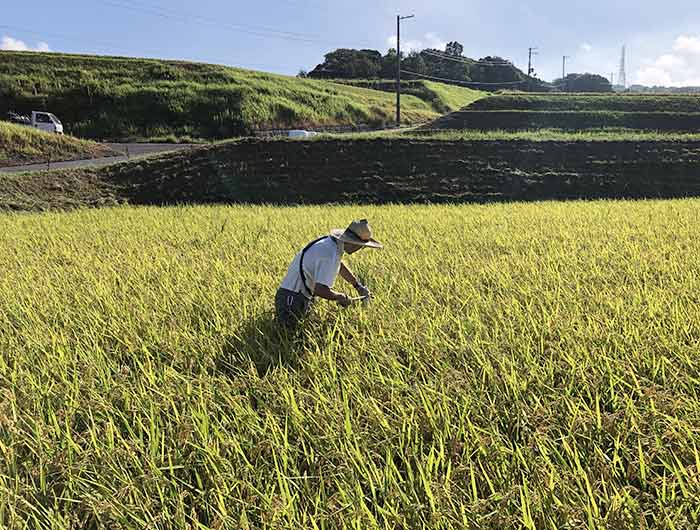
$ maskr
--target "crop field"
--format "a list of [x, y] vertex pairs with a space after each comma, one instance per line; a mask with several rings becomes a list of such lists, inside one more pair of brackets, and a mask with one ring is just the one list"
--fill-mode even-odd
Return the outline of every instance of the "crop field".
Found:
[[[118, 140], [165, 139], [219, 139], [246, 135], [257, 129], [300, 127], [383, 125], [394, 120], [395, 97], [384, 92], [318, 80], [297, 78], [217, 65], [148, 59], [14, 52], [3, 52], [0, 64], [0, 117], [10, 110], [25, 111], [47, 109], [59, 116], [69, 133], [80, 137]], [[407, 94], [402, 100], [403, 122], [416, 125], [436, 118], [442, 113], [460, 108], [474, 100], [480, 93], [465, 88], [444, 87], [437, 82], [422, 86], [421, 98]]]
[[[223, 207], [119, 208], [47, 214], [2, 214], [0, 227], [0, 526], [7, 529], [172, 528], [469, 528], [502, 529], [697, 528], [700, 523], [700, 358], [700, 279], [699, 200], [633, 202], [587, 202], [454, 206]], [[354, 254], [347, 261], [376, 294], [373, 302], [344, 310], [323, 302], [298, 335], [280, 334], [271, 318], [272, 297], [294, 253], [311, 238], [360, 217], [368, 217], [386, 250]]]
[[31, 128], [0, 121], [0, 167], [51, 161], [68, 160], [101, 156], [108, 156], [115, 153], [107, 147], [93, 142], [48, 133]]

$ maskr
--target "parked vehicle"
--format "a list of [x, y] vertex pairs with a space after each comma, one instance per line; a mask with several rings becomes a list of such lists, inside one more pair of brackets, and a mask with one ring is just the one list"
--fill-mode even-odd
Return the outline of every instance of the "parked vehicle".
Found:
[[314, 131], [298, 130], [289, 130], [287, 136], [291, 138], [302, 138], [311, 137], [317, 135], [318, 133]]
[[31, 117], [19, 114], [12, 111], [8, 113], [9, 119], [12, 123], [28, 126], [48, 132], [59, 134], [63, 134], [63, 126], [61, 122], [54, 114], [40, 111], [32, 111]]

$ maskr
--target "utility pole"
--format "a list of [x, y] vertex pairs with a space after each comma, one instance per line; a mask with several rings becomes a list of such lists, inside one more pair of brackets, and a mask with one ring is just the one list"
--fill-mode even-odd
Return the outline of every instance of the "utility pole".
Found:
[[564, 80], [566, 76], [566, 60], [570, 58], [570, 56], [563, 55], [562, 72], [562, 80]]
[[611, 72], [610, 75], [610, 82], [611, 86], [615, 87], [614, 86], [614, 73]]
[[531, 47], [529, 48], [528, 49], [528, 76], [531, 76], [533, 72], [534, 74], [534, 69], [532, 66], [532, 57], [533, 55], [537, 55], [537, 47]]
[[532, 66], [532, 56], [537, 54], [537, 47], [529, 47], [528, 50], [528, 88], [531, 89], [532, 87], [532, 81], [531, 77], [534, 72], [534, 68]]
[[397, 14], [397, 47], [396, 51], [397, 55], [397, 70], [396, 93], [396, 126], [400, 128], [401, 118], [400, 113], [401, 77], [401, 63], [400, 40], [400, 24], [401, 20], [409, 19], [415, 17], [415, 15], [406, 16], [402, 17]]

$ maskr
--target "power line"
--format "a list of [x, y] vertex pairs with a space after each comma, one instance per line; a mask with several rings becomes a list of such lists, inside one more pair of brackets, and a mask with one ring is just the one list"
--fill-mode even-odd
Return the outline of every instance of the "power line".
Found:
[[[228, 23], [194, 14], [164, 9], [133, 0], [99, 0], [104, 4], [123, 9], [140, 12], [153, 16], [189, 24], [196, 23], [203, 25], [219, 27], [231, 31], [243, 33], [262, 38], [272, 38], [309, 44], [323, 44], [331, 46], [337, 46], [337, 42], [320, 38], [316, 35], [277, 29], [268, 27], [237, 23]], [[370, 41], [359, 41], [369, 45]], [[371, 45], [375, 44], [374, 40]]]
[[474, 60], [469, 60], [465, 58], [461, 58], [442, 54], [434, 52], [430, 50], [424, 50], [419, 53], [424, 54], [440, 58], [446, 60], [450, 61], [457, 62], [469, 65], [482, 66], [507, 66], [514, 67], [514, 65], [507, 61], [501, 62]]
[[51, 33], [42, 32], [38, 32], [24, 28], [2, 24], [0, 24], [0, 27], [8, 30], [39, 36], [43, 38], [55, 38], [63, 40], [68, 40], [85, 43], [98, 46], [99, 47], [105, 46], [112, 47], [122, 45], [115, 42], [101, 41], [92, 41], [81, 38], [76, 38], [73, 36]]
[[443, 81], [460, 84], [467, 85], [514, 85], [528, 82], [526, 80], [509, 82], [502, 82], [498, 83], [490, 82], [470, 82], [459, 80], [426, 75], [415, 72], [403, 69], [402, 68], [401, 72], [407, 74], [434, 80]]
[[189, 24], [196, 23], [201, 25], [216, 26], [232, 31], [244, 33], [254, 36], [268, 38], [276, 38], [284, 40], [311, 43], [321, 43], [324, 42], [311, 36], [307, 36], [300, 33], [288, 32], [269, 28], [265, 28], [238, 24], [233, 24], [223, 23], [197, 15], [184, 13], [178, 14], [172, 11], [167, 11], [156, 7], [143, 4], [137, 4], [132, 1], [126, 0], [127, 3], [114, 0], [99, 0], [104, 4], [127, 10], [139, 12], [165, 19], [173, 20]]
[[[61, 41], [70, 41], [89, 45], [107, 51], [107, 57], [118, 57], [122, 55], [114, 51], [114, 49], [124, 45], [121, 43], [86, 39], [63, 34], [54, 33], [38, 32], [24, 28], [10, 25], [0, 24], [0, 28], [20, 34], [34, 35], [43, 38], [55, 39]], [[139, 55], [131, 56], [132, 58], [161, 61], [194, 62], [199, 62], [194, 60], [176, 59], [163, 58], [159, 52], [142, 48]], [[235, 66], [242, 68], [272, 68], [272, 65], [265, 63], [255, 63], [245, 62], [240, 65]], [[148, 53], [152, 53], [153, 57], [147, 57], [143, 55]], [[59, 50], [50, 52], [51, 53], [66, 53]], [[74, 53], [71, 55], [80, 55], [80, 53]], [[81, 54], [87, 54], [85, 51]], [[276, 68], [281, 65], [275, 65]]]

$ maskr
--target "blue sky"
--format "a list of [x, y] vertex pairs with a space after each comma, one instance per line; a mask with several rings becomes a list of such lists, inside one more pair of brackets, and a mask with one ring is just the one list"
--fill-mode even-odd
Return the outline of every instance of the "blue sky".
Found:
[[0, 49], [37, 49], [66, 52], [139, 56], [196, 60], [294, 75], [302, 68], [310, 69], [323, 60], [323, 54], [338, 47], [371, 48], [386, 51], [395, 36], [395, 17], [397, 13], [417, 15], [402, 24], [402, 41], [408, 48], [439, 47], [451, 39], [463, 43], [466, 56], [477, 58], [487, 55], [501, 55], [526, 70], [528, 46], [539, 47], [534, 63], [538, 77], [549, 80], [561, 75], [562, 55], [568, 55], [567, 72], [617, 73], [621, 45], [628, 45], [627, 84], [700, 85], [700, 5], [689, 0], [650, 1], [642, 0], [567, 2], [549, 0], [533, 2], [486, 0], [429, 2], [413, 0], [357, 0], [350, 2], [331, 0], [198, 0], [36, 0], [27, 2], [0, 0]]

